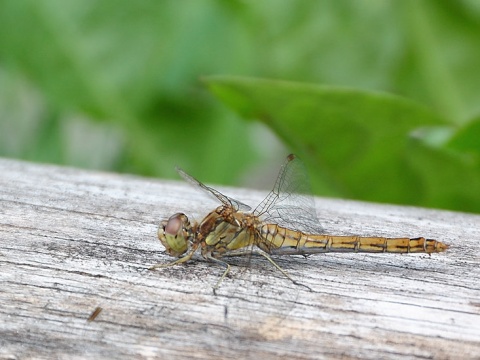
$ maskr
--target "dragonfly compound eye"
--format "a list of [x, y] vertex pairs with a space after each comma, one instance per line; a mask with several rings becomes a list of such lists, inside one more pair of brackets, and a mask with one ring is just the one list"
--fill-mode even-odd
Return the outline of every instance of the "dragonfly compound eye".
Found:
[[158, 229], [158, 237], [160, 241], [166, 249], [167, 253], [172, 256], [179, 257], [187, 251], [189, 247], [192, 234], [191, 226], [187, 216], [181, 212], [173, 215], [167, 220], [162, 221]]

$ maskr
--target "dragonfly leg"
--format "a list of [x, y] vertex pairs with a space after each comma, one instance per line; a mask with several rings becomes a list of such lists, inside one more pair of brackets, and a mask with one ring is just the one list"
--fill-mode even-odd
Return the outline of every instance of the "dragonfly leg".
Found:
[[226, 268], [224, 272], [220, 278], [217, 282], [213, 287], [213, 291], [215, 295], [216, 293], [217, 288], [218, 289], [220, 285], [228, 274], [230, 272], [231, 266], [227, 263], [223, 261], [213, 257], [211, 255], [207, 255], [206, 258], [208, 260], [213, 262]]
[[191, 259], [195, 251], [190, 251], [189, 253], [181, 258], [180, 258], [175, 261], [168, 263], [164, 263], [156, 264], [150, 267], [149, 266], [149, 270], [153, 270], [159, 268], [164, 268], [172, 266], [183, 263]]
[[313, 291], [310, 287], [295, 280], [291, 277], [290, 277], [288, 273], [273, 260], [268, 253], [260, 249], [256, 249], [251, 252], [254, 254], [260, 255], [267, 259], [267, 260], [279, 270], [281, 271], [284, 276], [291, 280], [293, 284], [305, 287], [306, 288], [310, 291]]
[[250, 250], [252, 249], [247, 250], [241, 249], [230, 251], [224, 254], [224, 256], [244, 256], [253, 254], [262, 256], [268, 260], [272, 265], [280, 271], [281, 271], [284, 276], [290, 280], [293, 284], [305, 287], [310, 291], [312, 291], [312, 289], [306, 285], [303, 284], [295, 280], [281, 267], [272, 259], [268, 253], [262, 250], [257, 248], [257, 249]]
[[264, 251], [260, 249], [256, 249], [252, 251], [253, 254], [260, 255], [267, 259], [268, 261], [280, 271], [281, 271], [283, 275], [293, 282], [295, 284], [299, 284], [292, 278], [290, 276], [285, 270], [281, 267]]

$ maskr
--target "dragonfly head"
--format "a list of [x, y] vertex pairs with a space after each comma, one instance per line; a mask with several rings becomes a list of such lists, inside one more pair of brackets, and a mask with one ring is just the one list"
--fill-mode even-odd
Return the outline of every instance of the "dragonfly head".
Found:
[[194, 231], [186, 215], [182, 213], [176, 213], [167, 220], [162, 221], [158, 229], [158, 238], [165, 248], [168, 254], [174, 257], [180, 257], [190, 249], [194, 236]]

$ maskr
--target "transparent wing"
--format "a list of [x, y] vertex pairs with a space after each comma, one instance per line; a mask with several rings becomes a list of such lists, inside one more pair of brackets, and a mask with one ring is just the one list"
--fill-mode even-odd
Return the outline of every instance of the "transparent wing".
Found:
[[287, 228], [308, 233], [322, 233], [323, 229], [320, 225], [316, 214], [314, 198], [311, 194], [310, 185], [305, 167], [302, 161], [294, 155], [290, 153], [282, 166], [273, 189], [262, 202], [258, 205], [254, 211], [254, 215], [259, 216], [265, 223], [274, 223]]
[[214, 197], [222, 203], [227, 206], [232, 206], [236, 210], [247, 211], [251, 210], [251, 207], [239, 201], [229, 197], [210, 187], [205, 185], [196, 179], [192, 176], [188, 174], [180, 168], [176, 166], [176, 170], [183, 179], [187, 182], [194, 186], [199, 188], [210, 195]]

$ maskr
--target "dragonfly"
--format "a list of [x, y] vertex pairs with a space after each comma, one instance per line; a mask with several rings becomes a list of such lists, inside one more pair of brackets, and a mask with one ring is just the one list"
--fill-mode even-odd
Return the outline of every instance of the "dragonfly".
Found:
[[379, 253], [438, 253], [446, 251], [449, 246], [439, 241], [422, 237], [395, 237], [336, 235], [326, 234], [320, 224], [316, 214], [314, 198], [310, 193], [310, 187], [306, 171], [302, 161], [293, 154], [289, 154], [282, 166], [273, 188], [263, 201], [252, 211], [251, 207], [220, 192], [202, 183], [179, 168], [176, 169], [180, 176], [189, 183], [211, 195], [222, 204], [207, 215], [201, 222], [191, 223], [185, 213], [175, 213], [168, 219], [161, 222], [158, 229], [158, 238], [169, 255], [178, 259], [169, 263], [152, 265], [150, 269], [164, 268], [188, 262], [198, 250], [204, 259], [220, 265], [226, 269], [214, 287], [214, 292], [230, 271], [230, 266], [224, 259], [228, 257], [259, 255], [265, 258], [295, 284], [299, 284], [282, 268], [273, 260], [272, 255], [305, 255], [334, 252]]

